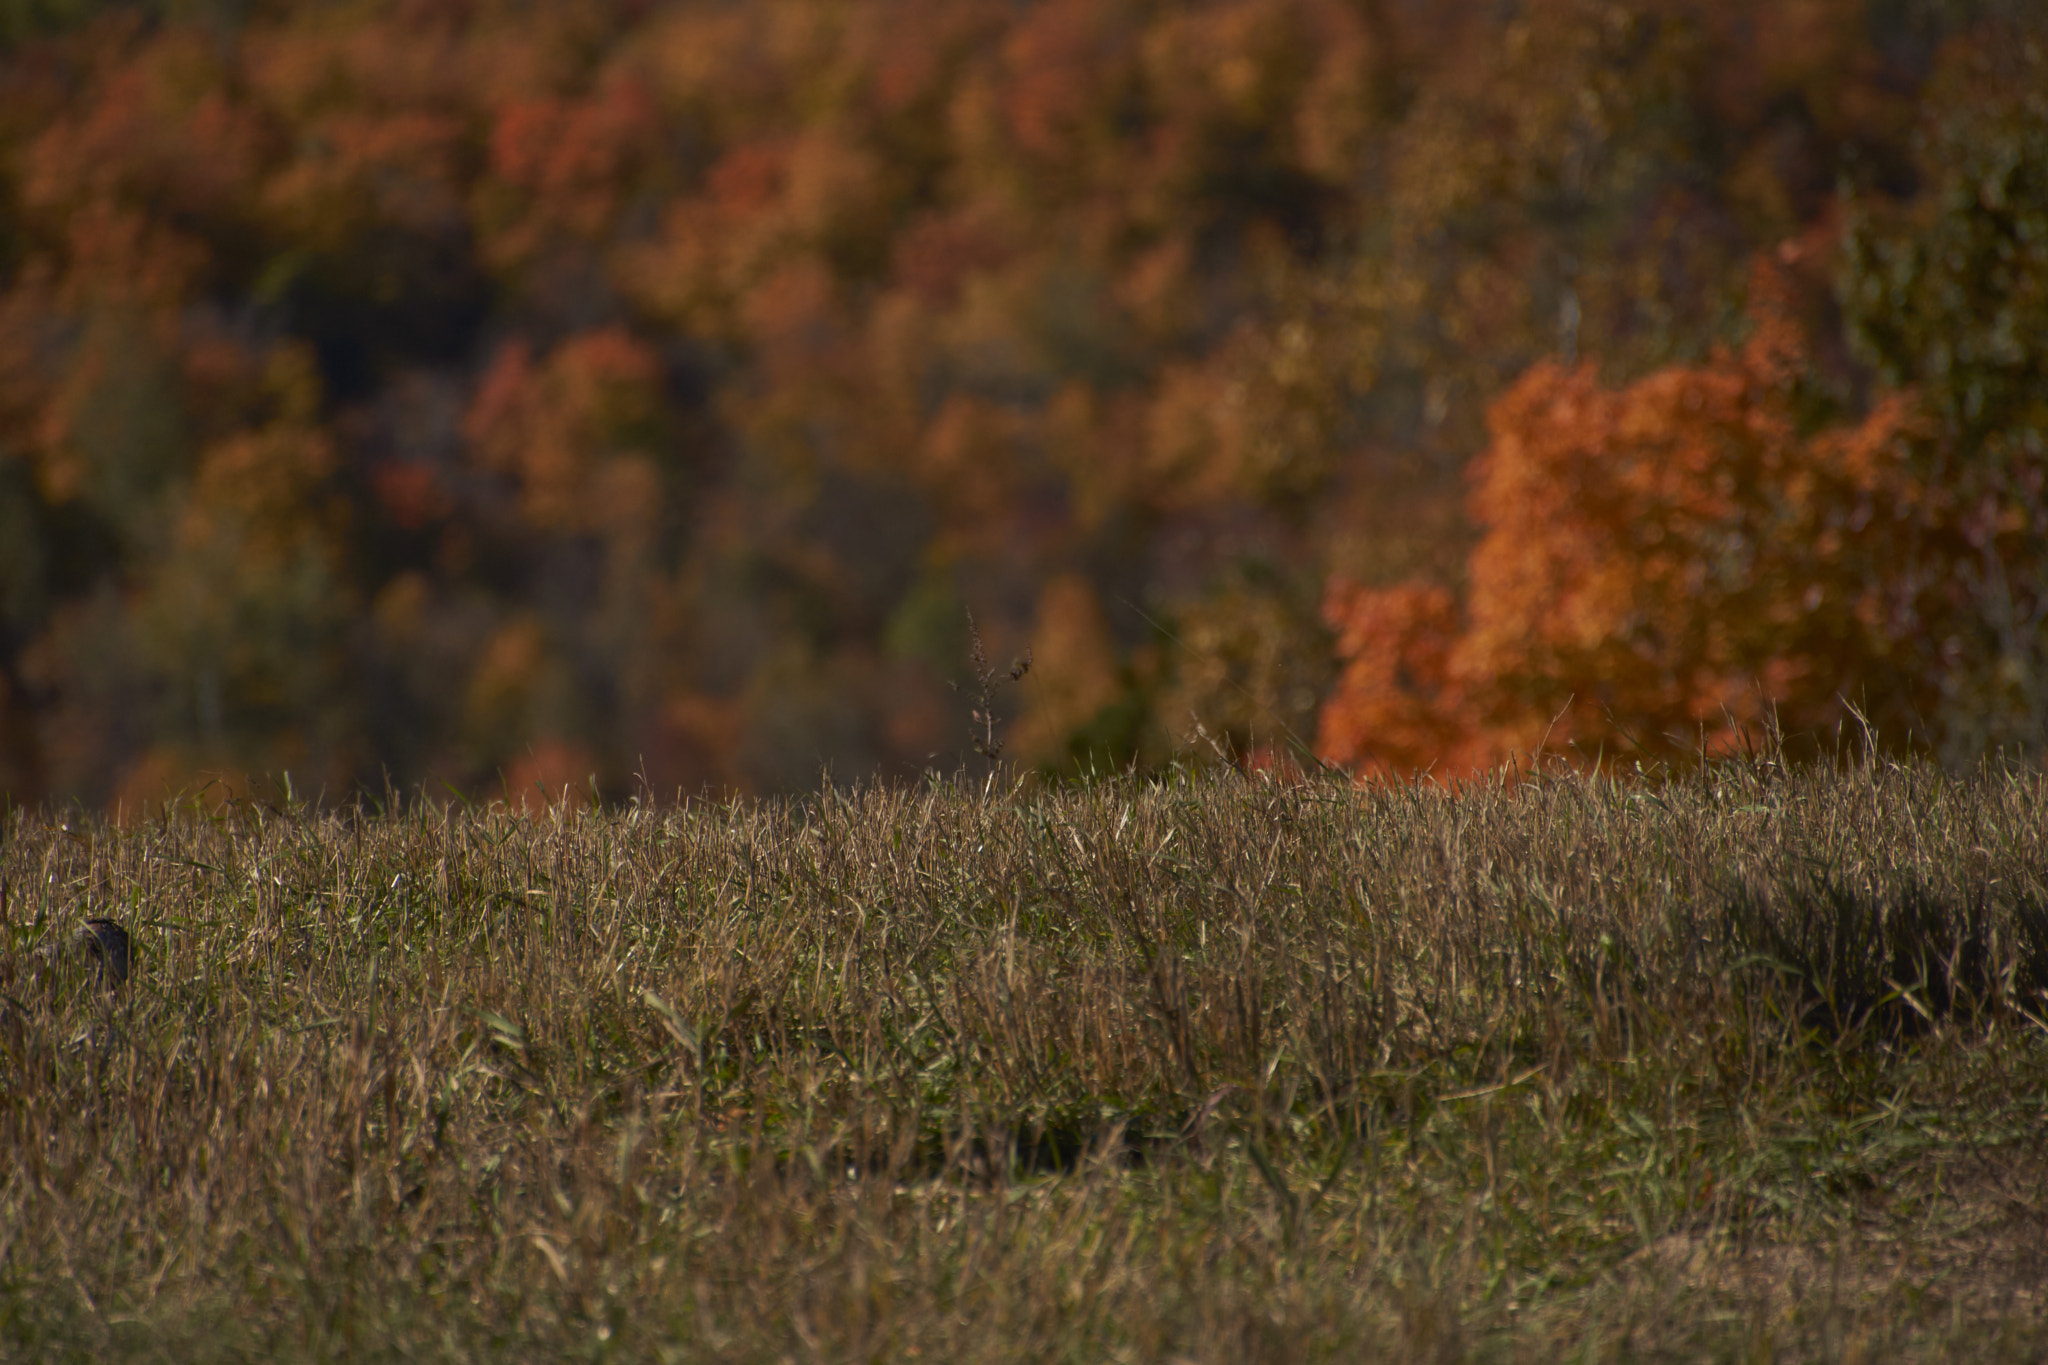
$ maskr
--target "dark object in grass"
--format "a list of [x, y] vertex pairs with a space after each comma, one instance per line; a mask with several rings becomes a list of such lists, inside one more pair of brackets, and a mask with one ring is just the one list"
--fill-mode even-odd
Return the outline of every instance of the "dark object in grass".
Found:
[[104, 917], [94, 917], [86, 920], [67, 938], [45, 945], [39, 952], [44, 972], [63, 976], [81, 969], [88, 973], [95, 985], [111, 990], [123, 985], [129, 976], [132, 959], [130, 937], [120, 922]]
[[1971, 1019], [1996, 1012], [2012, 1003], [2037, 1002], [2048, 987], [2048, 909], [2033, 898], [1996, 902], [1985, 887], [1968, 894], [1944, 893], [1917, 882], [1895, 887], [1856, 887], [1824, 872], [1788, 877], [1774, 887], [1748, 884], [1735, 889], [1724, 902], [1725, 925], [1734, 943], [1788, 971], [1803, 998], [1806, 1016], [1837, 1039], [1870, 1026], [1887, 1038], [1918, 1036], [1940, 1019]]
[[87, 920], [74, 934], [70, 942], [71, 956], [77, 961], [89, 965], [97, 984], [113, 989], [125, 983], [130, 973], [131, 961], [130, 937], [122, 925], [110, 918], [96, 917]]
[[[124, 984], [130, 974], [132, 959], [130, 936], [120, 922], [104, 917], [90, 917], [68, 937], [45, 945], [32, 955], [26, 982], [37, 989], [25, 999], [9, 994], [0, 994], [0, 1036], [17, 1038], [30, 1012], [28, 1004], [39, 999], [46, 1005], [63, 982], [78, 975], [87, 975], [95, 987], [111, 992]], [[16, 985], [10, 971], [0, 971], [0, 984]]]

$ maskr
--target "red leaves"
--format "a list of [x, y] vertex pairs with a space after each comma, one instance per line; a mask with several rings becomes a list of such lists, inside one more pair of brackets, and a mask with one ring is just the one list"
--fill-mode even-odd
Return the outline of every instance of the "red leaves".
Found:
[[1470, 511], [1485, 533], [1471, 556], [1464, 620], [1441, 590], [1412, 585], [1374, 593], [1334, 584], [1324, 606], [1346, 669], [1323, 714], [1323, 754], [1365, 772], [1468, 771], [1550, 744], [1574, 743], [1586, 759], [1603, 750], [1672, 754], [1733, 744], [1770, 709], [1786, 731], [1831, 732], [1851, 704], [1907, 725], [1928, 682], [1900, 666], [1929, 643], [1924, 612], [1897, 609], [1927, 595], [1911, 563], [1935, 543], [1925, 511], [1931, 497], [1907, 461], [1920, 425], [1908, 395], [1888, 395], [1861, 421], [1804, 434], [1792, 381], [1804, 369], [1804, 342], [1769, 288], [1759, 288], [1751, 340], [1701, 366], [1672, 367], [1617, 390], [1601, 386], [1590, 366], [1535, 365], [1490, 407], [1491, 445], [1471, 468]]
[[523, 341], [505, 346], [484, 380], [464, 424], [464, 433], [479, 464], [514, 479], [524, 515], [537, 529], [556, 531], [626, 530], [653, 516], [658, 498], [646, 448], [658, 415], [658, 364], [644, 345], [616, 327], [572, 338], [537, 365]]
[[1462, 624], [1453, 596], [1442, 588], [1414, 583], [1373, 590], [1333, 579], [1324, 600], [1324, 617], [1337, 632], [1336, 652], [1343, 665], [1334, 691], [1322, 709], [1315, 747], [1321, 757], [1367, 776], [1403, 778], [1428, 771], [1455, 777], [1494, 760], [1496, 748], [1452, 663]]

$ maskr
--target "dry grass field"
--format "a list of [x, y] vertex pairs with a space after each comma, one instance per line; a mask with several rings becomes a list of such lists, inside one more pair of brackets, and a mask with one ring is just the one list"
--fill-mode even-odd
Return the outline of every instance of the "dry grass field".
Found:
[[[1858, 764], [1795, 770], [1763, 758], [1649, 780], [1550, 775], [1453, 793], [1192, 773], [1055, 788], [937, 784], [778, 803], [522, 812], [418, 802], [345, 812], [244, 803], [121, 827], [74, 815], [14, 811], [0, 827], [6, 1021], [0, 1028], [0, 1357], [25, 1360], [1197, 1361], [2038, 1360], [2048, 1356], [2048, 798], [2044, 774]], [[41, 957], [90, 915], [118, 918], [133, 932], [133, 972], [112, 990], [82, 960]]]

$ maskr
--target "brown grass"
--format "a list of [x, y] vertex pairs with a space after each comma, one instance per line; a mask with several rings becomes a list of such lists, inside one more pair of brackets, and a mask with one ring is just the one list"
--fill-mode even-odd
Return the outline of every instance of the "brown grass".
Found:
[[[16, 811], [0, 846], [11, 1020], [0, 1038], [0, 1355], [39, 1359], [1187, 1360], [2036, 1360], [2048, 1352], [2048, 784], [2039, 771], [1951, 777], [1920, 767], [1792, 770], [1766, 760], [1644, 782], [1557, 775], [1452, 794], [1188, 773], [1054, 789], [933, 786], [827, 795], [810, 802], [525, 813], [416, 803], [380, 812], [234, 805], [127, 828]], [[36, 949], [103, 913], [135, 932], [134, 974], [117, 992], [30, 971]]]

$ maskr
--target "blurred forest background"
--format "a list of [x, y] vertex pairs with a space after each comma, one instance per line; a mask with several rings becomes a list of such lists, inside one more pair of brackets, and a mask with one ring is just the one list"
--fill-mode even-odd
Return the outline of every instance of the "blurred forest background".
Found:
[[447, 782], [469, 792], [782, 791], [971, 762], [969, 610], [998, 666], [1031, 649], [1030, 676], [1000, 692], [1010, 759], [1056, 770], [1221, 750], [1254, 764], [1309, 750], [1362, 773], [1457, 775], [1532, 748], [1639, 759], [1749, 743], [1774, 718], [1794, 743], [1829, 743], [1845, 723], [1959, 763], [1996, 748], [2040, 756], [2048, 712], [2048, 30], [2029, 3], [1888, 0], [4, 0], [0, 36], [0, 794], [135, 806], [218, 773], [289, 777], [302, 794]]

